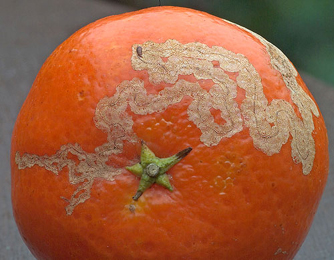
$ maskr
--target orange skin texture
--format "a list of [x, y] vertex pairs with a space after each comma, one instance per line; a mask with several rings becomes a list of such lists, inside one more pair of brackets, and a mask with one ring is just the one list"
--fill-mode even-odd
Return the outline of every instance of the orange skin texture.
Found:
[[[304, 240], [310, 227], [325, 185], [328, 172], [328, 141], [323, 116], [313, 117], [315, 129], [312, 134], [315, 141], [316, 152], [312, 170], [309, 175], [303, 175], [301, 163], [294, 163], [291, 156], [291, 134], [287, 143], [283, 145], [279, 153], [269, 156], [255, 148], [247, 127], [230, 138], [223, 138], [217, 146], [208, 147], [200, 141], [201, 131], [188, 118], [187, 109], [192, 98], [186, 97], [179, 103], [168, 107], [165, 111], [146, 115], [137, 115], [128, 110], [134, 121], [133, 130], [158, 157], [168, 157], [188, 147], [194, 148], [190, 154], [168, 171], [174, 191], [169, 191], [155, 184], [135, 203], [132, 198], [138, 188], [139, 178], [125, 170], [112, 181], [97, 178], [92, 186], [90, 198], [77, 206], [71, 215], [66, 215], [65, 207], [69, 204], [63, 197], [70, 198], [77, 186], [69, 183], [67, 166], [57, 175], [37, 165], [19, 170], [15, 160], [15, 152], [41, 155], [53, 155], [62, 145], [78, 143], [87, 152], [93, 153], [95, 148], [106, 142], [107, 134], [96, 127], [93, 119], [97, 103], [105, 96], [111, 97], [116, 93], [116, 88], [122, 81], [138, 78], [144, 81], [148, 93], [156, 94], [171, 84], [163, 83], [155, 85], [149, 82], [147, 71], [135, 71], [131, 65], [132, 45], [151, 41], [161, 43], [173, 38], [181, 43], [200, 42], [210, 47], [217, 45], [236, 53], [242, 53], [256, 69], [262, 79], [264, 93], [270, 104], [273, 99], [283, 99], [292, 104], [290, 91], [286, 87], [281, 75], [270, 66], [270, 58], [264, 46], [255, 36], [214, 16], [188, 9], [172, 7], [157, 7], [136, 12], [104, 18], [85, 27], [74, 34], [55, 50], [42, 67], [18, 116], [13, 133], [12, 144], [12, 197], [14, 214], [20, 233], [31, 251], [37, 259], [292, 259]], [[123, 153], [111, 156], [109, 162], [123, 168], [139, 161], [141, 143], [124, 142]], [[238, 87], [236, 101], [240, 105], [245, 96], [245, 91]], [[203, 89], [209, 89], [212, 84], [209, 80], [200, 80]], [[311, 96], [299, 74], [296, 79], [306, 92]], [[216, 122], [225, 123], [219, 114], [212, 111]], [[193, 82], [197, 81], [193, 75], [179, 77]], [[135, 213], [129, 209], [129, 205], [135, 205]]]

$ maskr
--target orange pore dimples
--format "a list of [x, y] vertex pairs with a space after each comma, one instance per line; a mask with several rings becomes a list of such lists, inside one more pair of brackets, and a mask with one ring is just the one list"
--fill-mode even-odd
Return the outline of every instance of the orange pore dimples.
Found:
[[[43, 65], [20, 112], [13, 132], [12, 147], [12, 198], [14, 215], [22, 237], [33, 254], [39, 259], [292, 259], [301, 245], [310, 227], [326, 182], [328, 171], [328, 140], [323, 118], [313, 98], [292, 64], [279, 50], [260, 36], [234, 24], [202, 12], [176, 7], [158, 7], [101, 19], [79, 30], [57, 48]], [[157, 177], [147, 177], [149, 162], [160, 168]], [[137, 200], [132, 198], [140, 188], [141, 183], [148, 185]], [[189, 146], [193, 150], [181, 159], [176, 156]], [[161, 186], [158, 177], [166, 181]], [[161, 166], [166, 161], [169, 166]]]

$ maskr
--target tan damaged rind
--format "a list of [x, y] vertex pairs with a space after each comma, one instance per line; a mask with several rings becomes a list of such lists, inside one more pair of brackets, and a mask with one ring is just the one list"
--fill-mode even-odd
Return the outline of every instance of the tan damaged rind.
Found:
[[[241, 54], [236, 54], [218, 46], [209, 47], [201, 43], [194, 43], [182, 44], [175, 40], [169, 40], [164, 43], [145, 42], [141, 46], [142, 56], [135, 55], [135, 51], [138, 45], [133, 46], [132, 64], [135, 70], [148, 70], [150, 81], [155, 84], [162, 82], [174, 84], [177, 80], [179, 75], [193, 75], [198, 79], [210, 79], [215, 83], [212, 98], [220, 95], [220, 101], [225, 103], [219, 107], [222, 117], [228, 122], [224, 125], [230, 124], [233, 129], [228, 129], [228, 133], [215, 131], [210, 132], [206, 129], [213, 129], [215, 123], [210, 120], [205, 121], [205, 128], [201, 128], [199, 123], [194, 122], [202, 132], [201, 141], [208, 146], [217, 144], [212, 140], [220, 140], [224, 137], [228, 137], [240, 131], [241, 118], [238, 106], [233, 99], [236, 95], [236, 85], [245, 90], [246, 96], [241, 105], [241, 113], [244, 119], [245, 126], [249, 128], [255, 147], [269, 156], [279, 152], [283, 144], [287, 143], [290, 133], [292, 137], [292, 157], [296, 163], [302, 163], [304, 175], [309, 174], [312, 168], [315, 155], [315, 146], [312, 134], [314, 127], [312, 114], [319, 117], [319, 112], [314, 102], [296, 81], [297, 72], [284, 54], [271, 44], [260, 37], [261, 42], [266, 46], [273, 68], [280, 72], [287, 87], [290, 91], [292, 100], [298, 108], [303, 120], [297, 116], [291, 104], [284, 100], [274, 99], [270, 104], [264, 94], [260, 76], [248, 59]], [[236, 82], [232, 81], [225, 72], [237, 72]], [[203, 107], [204, 111], [214, 106], [207, 100]], [[195, 118], [192, 112], [188, 108], [189, 119]], [[220, 68], [214, 68], [213, 61], [219, 62]], [[167, 61], [163, 62], [162, 57], [168, 57]], [[206, 119], [210, 115], [202, 115]], [[201, 118], [201, 110], [198, 110]]]
[[[72, 195], [70, 199], [66, 199], [69, 203], [66, 208], [67, 215], [71, 215], [76, 206], [90, 198], [90, 192], [95, 178], [101, 178], [110, 181], [114, 180], [114, 176], [121, 174], [121, 169], [118, 169], [106, 164], [109, 155], [105, 155], [96, 153], [87, 153], [81, 148], [79, 144], [65, 144], [54, 155], [48, 156], [47, 155], [41, 156], [30, 154], [25, 154], [21, 157], [17, 151], [15, 158], [15, 161], [19, 169], [31, 168], [35, 165], [45, 168], [47, 170], [52, 172], [57, 175], [67, 166], [69, 171], [69, 181], [72, 185], [81, 184]], [[74, 160], [68, 158], [69, 154], [75, 155], [79, 161], [78, 165]]]
[[[171, 84], [156, 95], [147, 94], [143, 81], [137, 78], [127, 81], [123, 81], [116, 89], [116, 93], [111, 97], [102, 98], [97, 105], [94, 118], [95, 126], [108, 135], [106, 143], [96, 148], [94, 153], [86, 153], [79, 144], [64, 144], [56, 154], [50, 156], [44, 155], [24, 154], [16, 153], [15, 160], [19, 169], [30, 168], [36, 165], [57, 174], [67, 165], [69, 172], [69, 183], [80, 185], [69, 200], [69, 204], [66, 208], [67, 215], [71, 215], [75, 207], [90, 198], [90, 192], [95, 178], [101, 178], [110, 181], [117, 175], [121, 174], [122, 169], [113, 167], [107, 164], [109, 155], [122, 153], [124, 141], [137, 142], [138, 138], [133, 131], [133, 119], [126, 111], [128, 106], [134, 114], [145, 115], [165, 111], [168, 107], [180, 102], [186, 96], [192, 97], [192, 101], [187, 110], [189, 118], [200, 130], [202, 134], [200, 140], [207, 146], [215, 146], [224, 138], [228, 138], [239, 132], [245, 127], [249, 128], [249, 132], [256, 148], [269, 156], [280, 152], [282, 145], [286, 143], [291, 134], [292, 157], [295, 163], [301, 163], [305, 175], [309, 174], [312, 169], [315, 155], [315, 145], [312, 133], [314, 128], [313, 115], [319, 116], [319, 111], [312, 100], [296, 81], [297, 73], [285, 56], [275, 47], [263, 39], [259, 38], [266, 48], [270, 57], [273, 68], [280, 72], [287, 87], [291, 92], [292, 100], [298, 108], [302, 119], [297, 116], [291, 104], [284, 100], [274, 99], [270, 104], [264, 94], [260, 76], [253, 66], [244, 55], [235, 53], [218, 46], [209, 47], [204, 44], [197, 42], [182, 44], [175, 40], [168, 40], [163, 43], [146, 42], [142, 44], [134, 44], [132, 48], [132, 65], [134, 70], [146, 70], [149, 75], [149, 81], [153, 84], [164, 82]], [[198, 80], [211, 80], [214, 84], [209, 91], [202, 88], [199, 83], [189, 82], [183, 79], [179, 79], [179, 75], [192, 75]], [[210, 110], [212, 108], [219, 110], [225, 123], [221, 126], [215, 122]], [[239, 106], [236, 102], [237, 86], [245, 90], [245, 98]], [[80, 160], [78, 164], [67, 157], [69, 153], [76, 156]], [[226, 72], [238, 73], [235, 81], [230, 78]], [[218, 62], [220, 66], [214, 66], [213, 62]], [[166, 62], [161, 58], [167, 58]]]

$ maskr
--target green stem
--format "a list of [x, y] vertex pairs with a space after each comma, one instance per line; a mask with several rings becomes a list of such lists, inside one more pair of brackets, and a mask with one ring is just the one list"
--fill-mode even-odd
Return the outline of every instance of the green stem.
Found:
[[171, 191], [173, 191], [173, 188], [170, 183], [168, 175], [166, 172], [172, 167], [180, 161], [191, 152], [192, 148], [190, 147], [185, 149], [170, 157], [166, 158], [159, 158], [148, 148], [146, 144], [142, 141], [142, 145], [140, 163], [134, 164], [136, 165], [126, 167], [126, 169], [133, 173], [135, 175], [141, 178], [139, 184], [136, 194], [133, 196], [133, 200], [137, 201], [147, 189], [151, 187], [155, 183], [162, 186]]

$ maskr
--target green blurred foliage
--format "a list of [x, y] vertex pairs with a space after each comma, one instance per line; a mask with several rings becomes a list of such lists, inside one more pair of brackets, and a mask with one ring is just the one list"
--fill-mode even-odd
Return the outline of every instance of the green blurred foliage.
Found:
[[[334, 0], [257, 0], [259, 1], [251, 0], [161, 0], [162, 5], [180, 6], [192, 8], [204, 11], [228, 20], [243, 26], [261, 35], [269, 41], [274, 44], [284, 52], [299, 70], [307, 72], [312, 75], [334, 85]], [[137, 8], [144, 8], [159, 5], [159, 0], [119, 0], [117, 1], [134, 6]]]

